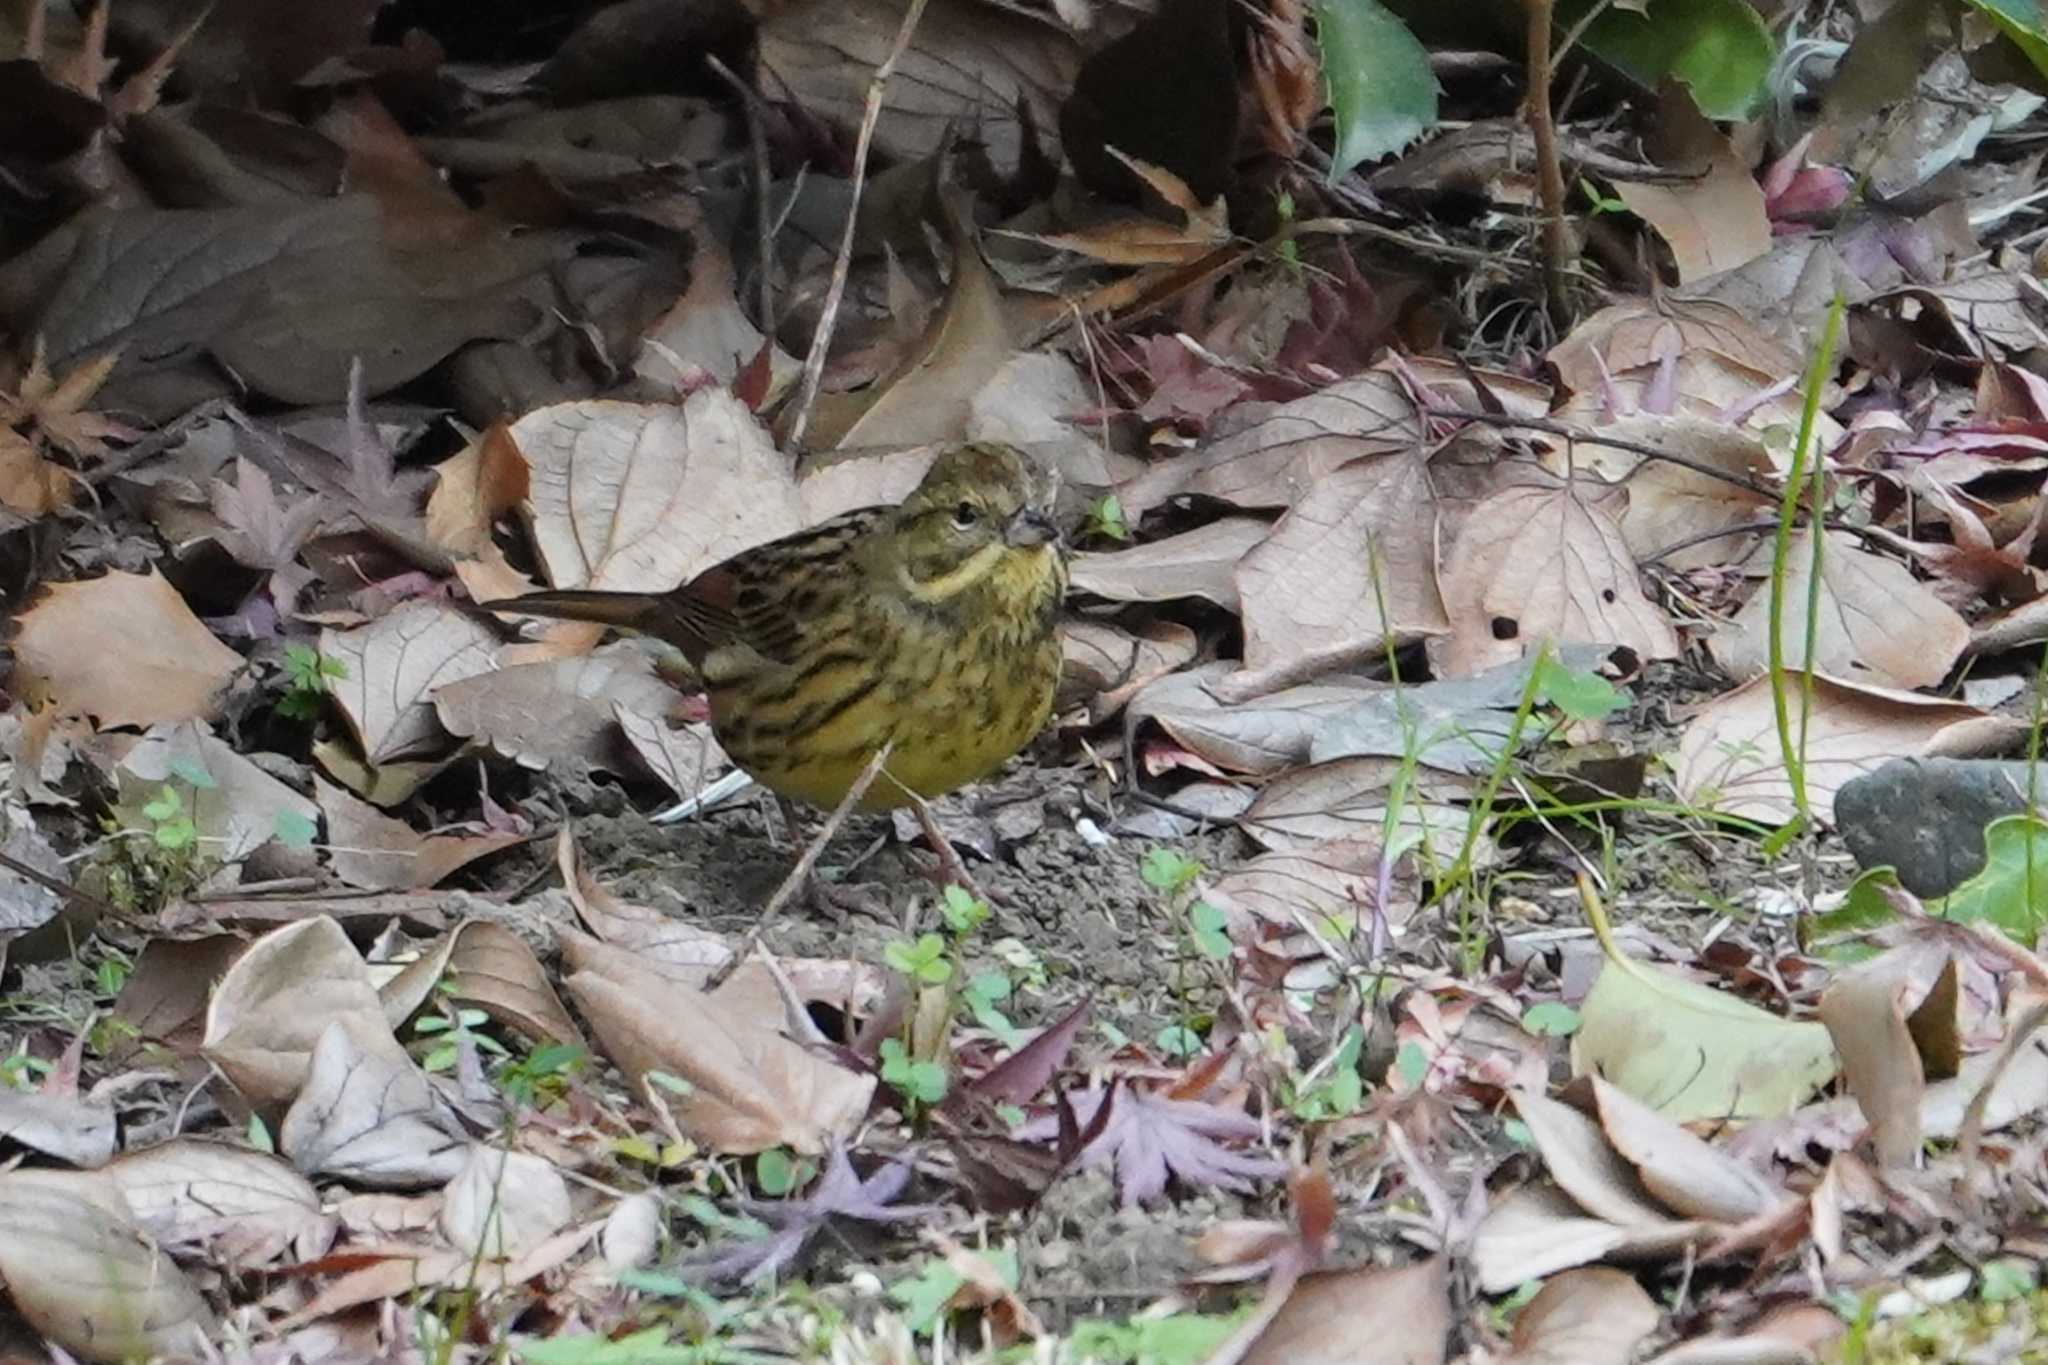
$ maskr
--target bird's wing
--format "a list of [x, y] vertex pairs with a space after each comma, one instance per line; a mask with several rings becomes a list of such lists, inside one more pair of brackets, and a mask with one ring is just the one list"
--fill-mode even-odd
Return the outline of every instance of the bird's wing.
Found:
[[806, 633], [831, 614], [853, 586], [858, 569], [853, 550], [864, 536], [874, 533], [892, 508], [870, 507], [846, 512], [805, 531], [744, 551], [705, 573], [676, 595], [678, 611], [713, 651], [738, 646], [765, 661], [788, 666], [800, 656]]

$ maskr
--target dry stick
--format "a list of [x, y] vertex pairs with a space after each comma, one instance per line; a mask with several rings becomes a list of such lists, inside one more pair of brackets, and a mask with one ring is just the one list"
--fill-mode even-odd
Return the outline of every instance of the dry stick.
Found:
[[1528, 13], [1527, 46], [1527, 84], [1528, 118], [1535, 141], [1543, 216], [1543, 271], [1547, 306], [1553, 321], [1561, 329], [1569, 324], [1566, 268], [1572, 249], [1566, 225], [1564, 182], [1551, 101], [1553, 0], [1525, 0]]
[[796, 408], [787, 443], [791, 449], [799, 448], [821, 383], [828, 348], [848, 279], [871, 144], [877, 126], [888, 81], [911, 40], [928, 0], [910, 0], [892, 47], [870, 81], [855, 150], [852, 190], [845, 227], [820, 318], [805, 360]]
[[753, 955], [770, 923], [807, 882], [824, 848], [882, 770], [893, 747], [893, 739], [884, 744], [866, 766], [828, 817], [823, 827], [806, 847], [796, 863], [774, 894], [738, 950], [708, 977], [703, 987], [705, 993], [716, 991], [744, 961]]
[[1778, 492], [1758, 482], [1646, 443], [1608, 436], [1548, 419], [1432, 406], [1423, 408], [1424, 415], [1451, 420], [1467, 420], [1484, 425], [1531, 430], [1582, 443], [1627, 451], [1648, 459], [1666, 462], [1767, 497], [1776, 497]]
[[0, 853], [0, 866], [66, 899], [77, 898], [103, 913], [114, 914], [114, 907], [106, 900], [61, 879], [43, 872], [5, 853]]
[[707, 53], [704, 59], [708, 67], [738, 95], [745, 111], [755, 183], [754, 213], [757, 242], [757, 304], [761, 331], [771, 336], [775, 332], [772, 275], [774, 234], [770, 201], [771, 183], [764, 100], [714, 55]]

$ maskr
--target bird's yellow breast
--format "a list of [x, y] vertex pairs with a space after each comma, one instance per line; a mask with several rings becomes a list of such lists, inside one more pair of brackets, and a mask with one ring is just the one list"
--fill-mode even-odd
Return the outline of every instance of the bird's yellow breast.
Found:
[[987, 776], [1029, 743], [1049, 719], [1062, 660], [1055, 623], [1065, 573], [1055, 551], [1017, 556], [997, 569], [973, 600], [938, 610], [895, 599], [850, 599], [807, 632], [802, 668], [752, 670], [743, 681], [711, 691], [713, 729], [735, 762], [773, 791], [826, 808], [837, 805], [884, 742], [892, 745], [886, 766], [859, 803], [863, 810], [885, 810], [908, 803], [908, 793], [931, 798]]

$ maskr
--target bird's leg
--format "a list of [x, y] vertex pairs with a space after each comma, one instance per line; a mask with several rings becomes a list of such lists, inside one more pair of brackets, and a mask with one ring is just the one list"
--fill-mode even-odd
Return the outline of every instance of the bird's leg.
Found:
[[927, 872], [932, 881], [942, 889], [948, 885], [957, 885], [977, 899], [989, 904], [995, 904], [969, 874], [949, 839], [941, 828], [929, 804], [920, 795], [906, 790], [910, 804], [919, 821], [926, 839], [937, 859], [937, 865]]
[[[814, 860], [804, 873], [803, 901], [815, 910], [820, 910], [842, 923], [853, 913], [875, 916], [883, 914], [872, 897], [856, 888], [827, 882], [819, 873]], [[778, 793], [775, 798], [792, 848], [801, 856], [806, 849], [795, 804]]]

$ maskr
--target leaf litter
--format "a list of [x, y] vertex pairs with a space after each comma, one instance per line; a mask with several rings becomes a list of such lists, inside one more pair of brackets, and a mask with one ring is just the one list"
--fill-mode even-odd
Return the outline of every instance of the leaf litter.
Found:
[[[1477, 33], [1398, 22], [1364, 45], [1343, 7], [1172, 0], [1152, 16], [1090, 3], [770, 4], [688, 23], [629, 0], [512, 37], [450, 13], [395, 36], [364, 6], [261, 20], [245, 5], [162, 26], [104, 5], [0, 23], [14, 100], [0, 144], [0, 540], [13, 619], [0, 765], [0, 1274], [7, 1312], [57, 1359], [386, 1356], [463, 1343], [582, 1363], [641, 1350], [995, 1360], [1019, 1344], [1100, 1360], [1413, 1360], [1832, 1359], [1842, 1339], [1938, 1342], [1939, 1358], [2030, 1359], [2043, 1244], [2023, 1215], [2048, 1102], [2031, 819], [1993, 824], [1983, 874], [1923, 904], [1841, 855], [1835, 793], [1893, 758], [2033, 753], [2048, 395], [2025, 360], [2041, 343], [2032, 163], [1986, 152], [2039, 101], [1951, 51], [1874, 76], [1895, 17], [1818, 16], [1842, 62], [1783, 67], [1810, 97], [1731, 120], [1759, 31], [1705, 3], [1669, 6], [1727, 58], [1707, 80], [1628, 47], [1629, 14], [1584, 28], [1603, 116], [1570, 124], [1574, 234], [1542, 234], [1544, 152]], [[904, 494], [948, 442], [1012, 441], [1054, 473], [1073, 565], [1058, 719], [1032, 752], [937, 815], [996, 903], [918, 887], [890, 821], [854, 816], [817, 865], [873, 918], [761, 912], [814, 832], [732, 792], [696, 678], [660, 649], [571, 625], [523, 635], [474, 606], [541, 586], [664, 590], [750, 546]], [[2006, 15], [2012, 54], [2048, 51], [2048, 37]]]

